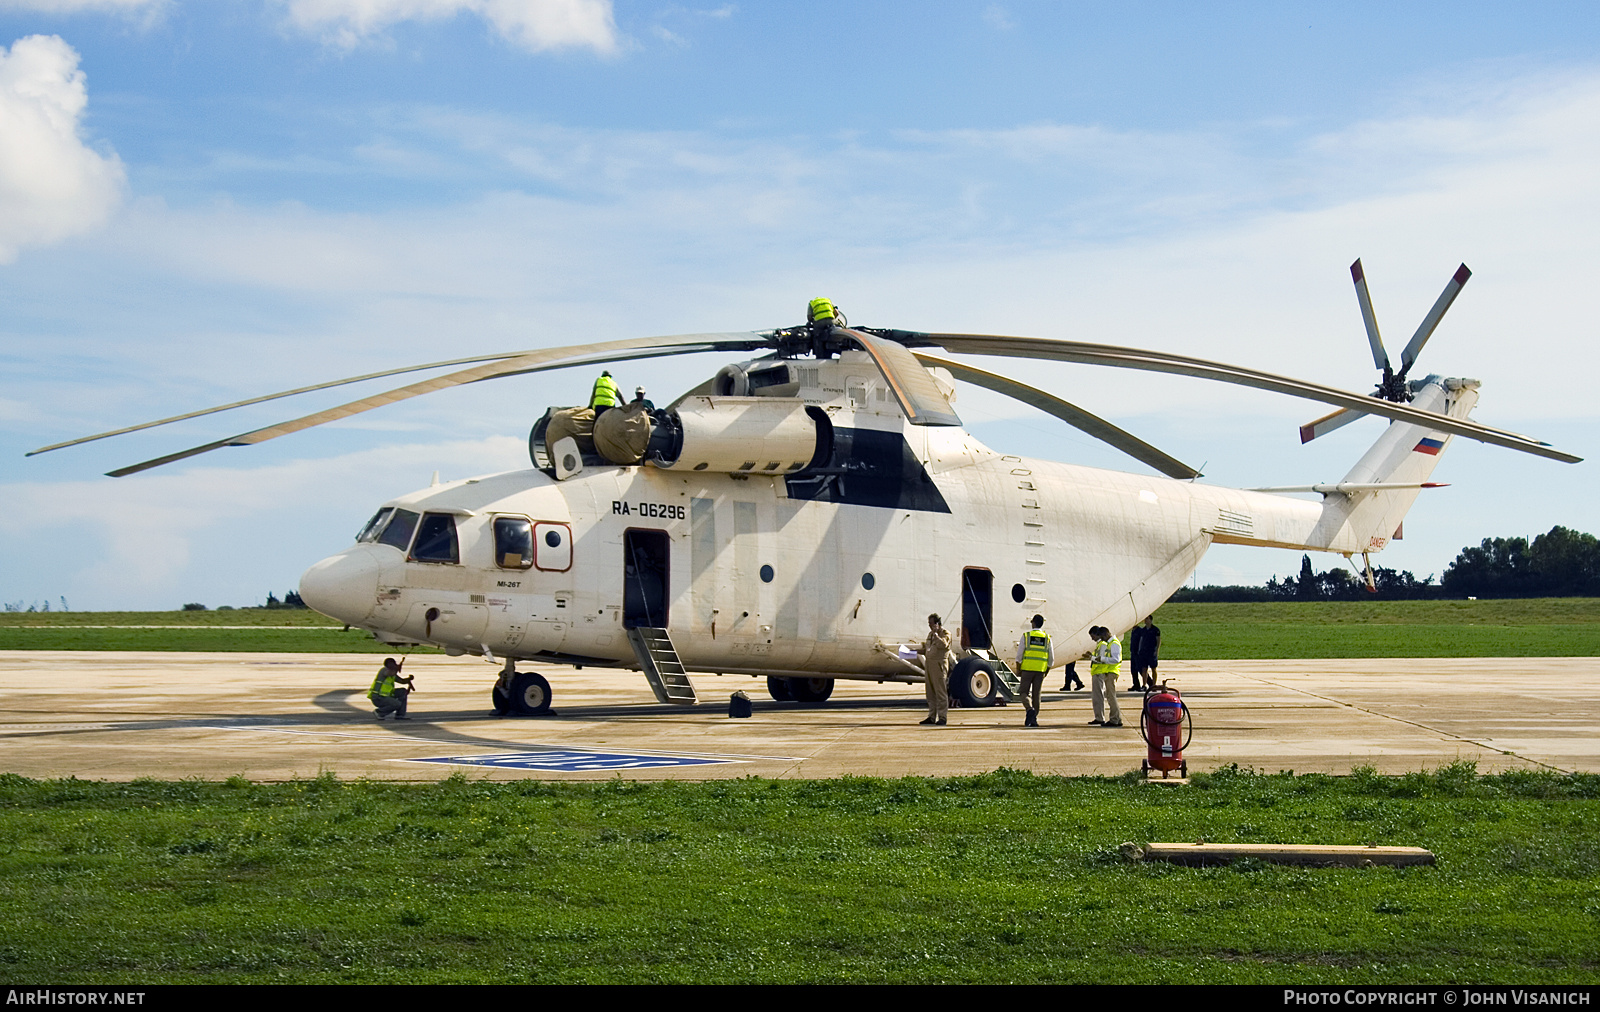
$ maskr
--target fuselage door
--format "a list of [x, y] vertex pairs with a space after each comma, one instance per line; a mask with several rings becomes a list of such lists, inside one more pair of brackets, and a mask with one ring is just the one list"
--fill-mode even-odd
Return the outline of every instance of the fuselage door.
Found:
[[624, 628], [665, 628], [668, 623], [670, 541], [668, 533], [662, 530], [630, 529], [624, 533], [623, 547], [624, 563]]
[[980, 568], [965, 568], [962, 574], [962, 611], [961, 644], [968, 649], [992, 649], [993, 579], [991, 570]]

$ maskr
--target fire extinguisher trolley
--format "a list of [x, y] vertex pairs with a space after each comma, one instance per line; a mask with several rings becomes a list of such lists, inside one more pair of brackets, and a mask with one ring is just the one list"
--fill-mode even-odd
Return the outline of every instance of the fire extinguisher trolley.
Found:
[[1170, 771], [1179, 771], [1181, 776], [1187, 776], [1187, 765], [1183, 753], [1192, 736], [1192, 717], [1178, 690], [1164, 683], [1146, 692], [1140, 716], [1141, 736], [1147, 744], [1147, 756], [1142, 765], [1143, 771], [1160, 770], [1164, 779]]

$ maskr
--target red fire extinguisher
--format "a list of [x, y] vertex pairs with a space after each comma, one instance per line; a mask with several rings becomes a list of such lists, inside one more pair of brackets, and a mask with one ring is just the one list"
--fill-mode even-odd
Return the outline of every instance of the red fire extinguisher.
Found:
[[1142, 766], [1143, 771], [1160, 770], [1164, 779], [1170, 771], [1177, 770], [1181, 776], [1187, 776], [1187, 765], [1182, 753], [1192, 737], [1192, 716], [1178, 691], [1163, 683], [1145, 695], [1140, 717], [1141, 736], [1147, 744], [1147, 757]]

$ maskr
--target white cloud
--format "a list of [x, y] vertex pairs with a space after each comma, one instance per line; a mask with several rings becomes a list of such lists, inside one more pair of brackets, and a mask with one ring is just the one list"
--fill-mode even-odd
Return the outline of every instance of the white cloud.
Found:
[[496, 32], [514, 44], [533, 52], [565, 48], [587, 48], [606, 55], [618, 49], [616, 29], [611, 0], [287, 0], [290, 22], [300, 29], [320, 33], [332, 43], [350, 48], [401, 22], [443, 20], [468, 12], [486, 20]]
[[121, 198], [124, 184], [124, 168], [115, 154], [93, 151], [82, 138], [81, 121], [87, 102], [85, 75], [78, 68], [78, 54], [59, 37], [34, 35], [16, 41], [8, 52], [0, 47], [0, 263], [13, 262], [21, 246], [50, 243], [95, 228], [106, 220]]
[[[821, 285], [861, 323], [1051, 335], [1171, 349], [1363, 390], [1373, 377], [1346, 265], [1364, 256], [1380, 319], [1396, 352], [1461, 260], [1478, 272], [1422, 361], [1423, 367], [1486, 380], [1483, 418], [1588, 416], [1596, 411], [1583, 379], [1598, 362], [1587, 337], [1591, 312], [1580, 296], [1600, 266], [1600, 75], [1510, 82], [1437, 115], [1376, 117], [1260, 156], [1243, 127], [1159, 134], [1059, 125], [862, 138], [752, 138], [708, 132], [582, 130], [423, 108], [384, 128], [380, 172], [426, 168], [441, 179], [491, 166], [495, 191], [456, 205], [335, 214], [301, 206], [168, 208], [143, 201], [120, 221], [117, 239], [132, 257], [193, 276], [347, 300], [375, 332], [396, 335], [456, 320], [497, 348], [540, 342], [513, 337], [508, 319], [574, 322], [614, 336], [716, 327], [777, 326]], [[1160, 389], [1169, 409], [1212, 409], [1249, 397], [1304, 422], [1319, 407], [1205, 384], [1139, 378], [1138, 390]], [[1085, 406], [1117, 416], [1117, 393]], [[1527, 369], [1510, 367], [1505, 350], [1514, 344]], [[1121, 391], [1119, 373], [1093, 387]]]

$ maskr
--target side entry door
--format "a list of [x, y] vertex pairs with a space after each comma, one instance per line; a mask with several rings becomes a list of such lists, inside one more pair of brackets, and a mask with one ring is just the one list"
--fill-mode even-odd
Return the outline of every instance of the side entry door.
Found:
[[668, 624], [670, 557], [670, 538], [665, 530], [631, 529], [625, 531], [623, 540], [624, 588], [623, 624], [625, 628], [666, 628]]
[[993, 576], [990, 570], [982, 568], [965, 568], [962, 573], [962, 614], [960, 634], [961, 645], [968, 649], [993, 650], [992, 618], [993, 604]]

